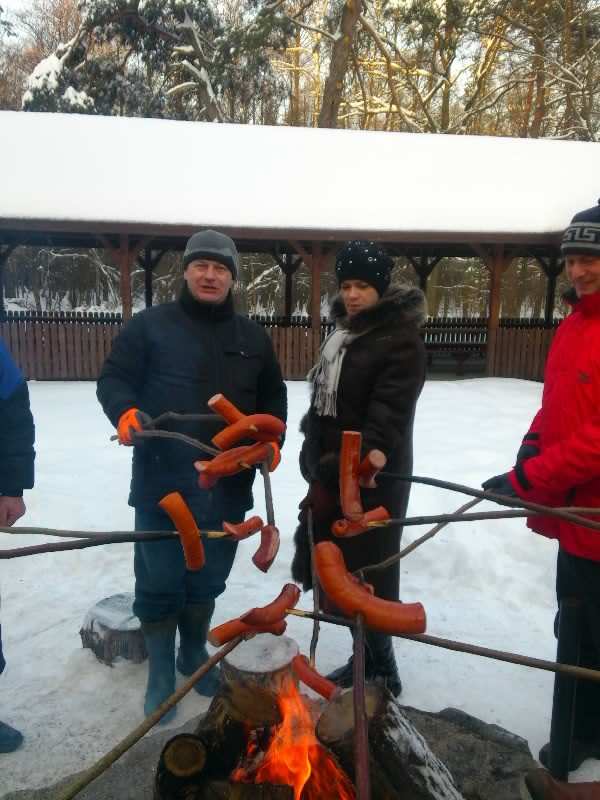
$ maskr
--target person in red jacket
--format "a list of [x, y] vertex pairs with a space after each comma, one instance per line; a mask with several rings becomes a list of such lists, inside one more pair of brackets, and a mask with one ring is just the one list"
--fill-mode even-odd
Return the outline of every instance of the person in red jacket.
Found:
[[[546, 363], [542, 404], [524, 438], [513, 470], [482, 483], [484, 489], [550, 506], [600, 507], [600, 204], [576, 214], [563, 236], [561, 247], [568, 279], [572, 285], [569, 300], [573, 308], [557, 330]], [[558, 540], [556, 591], [559, 605], [563, 598], [572, 597], [580, 599], [582, 611], [582, 631], [580, 665], [600, 670], [600, 532], [552, 516], [528, 518], [528, 527], [540, 534]], [[570, 768], [575, 769], [588, 757], [600, 758], [600, 684], [581, 680], [577, 688], [574, 726]], [[540, 761], [548, 767], [549, 748], [546, 744], [540, 752]]]

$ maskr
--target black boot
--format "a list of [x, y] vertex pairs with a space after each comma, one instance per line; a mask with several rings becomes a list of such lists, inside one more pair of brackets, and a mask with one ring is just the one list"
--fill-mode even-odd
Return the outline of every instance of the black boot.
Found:
[[350, 688], [353, 684], [353, 659], [352, 655], [346, 664], [337, 668], [327, 675], [326, 677], [331, 681], [342, 688]]
[[0, 753], [9, 753], [14, 751], [23, 743], [23, 735], [17, 730], [5, 723], [0, 721]]
[[365, 637], [367, 654], [366, 665], [366, 680], [383, 683], [395, 697], [399, 696], [402, 690], [402, 684], [398, 672], [393, 648], [392, 639], [390, 635], [374, 631], [368, 630]]
[[[176, 617], [171, 617], [155, 622], [142, 622], [141, 625], [148, 654], [148, 680], [145, 697], [144, 712], [146, 716], [154, 712], [175, 690], [175, 640], [177, 621]], [[172, 720], [176, 712], [175, 707], [160, 719], [162, 723]]]
[[[600, 739], [583, 739], [573, 738], [571, 745], [569, 771], [577, 770], [586, 759], [600, 759]], [[543, 746], [539, 752], [538, 758], [541, 764], [547, 769], [549, 769], [550, 759], [550, 741]]]
[[[180, 634], [180, 645], [176, 663], [177, 670], [182, 674], [188, 676], [192, 675], [209, 657], [206, 646], [207, 636], [215, 605], [214, 600], [204, 604], [190, 604], [185, 606], [178, 619], [178, 623]], [[218, 668], [214, 667], [194, 685], [194, 689], [203, 696], [212, 697], [216, 694], [220, 683], [220, 674]]]

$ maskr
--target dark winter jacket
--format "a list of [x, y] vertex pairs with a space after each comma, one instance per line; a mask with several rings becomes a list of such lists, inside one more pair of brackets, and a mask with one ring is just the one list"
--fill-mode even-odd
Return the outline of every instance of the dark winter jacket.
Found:
[[[116, 339], [98, 380], [97, 396], [111, 422], [117, 426], [120, 415], [129, 408], [136, 407], [153, 418], [166, 411], [210, 414], [207, 402], [215, 393], [222, 393], [244, 413], [264, 412], [272, 414], [285, 421], [287, 412], [286, 389], [269, 337], [261, 326], [234, 312], [231, 296], [220, 306], [197, 303], [184, 285], [180, 300], [148, 309], [135, 315]], [[159, 499], [169, 492], [180, 491], [200, 520], [214, 521], [252, 508], [251, 488], [255, 472], [249, 470], [219, 481], [214, 489], [209, 491], [199, 489], [193, 461], [210, 457], [183, 443], [171, 440], [152, 440], [135, 447], [129, 504], [141, 508], [154, 508]], [[218, 418], [219, 422], [168, 423], [160, 428], [181, 432], [207, 443], [225, 424]]]
[[0, 341], [0, 494], [15, 497], [22, 496], [23, 490], [32, 488], [34, 481], [34, 423], [30, 408], [28, 388], [5, 346]]
[[[412, 437], [415, 406], [423, 385], [425, 373], [425, 350], [419, 330], [424, 314], [424, 296], [418, 288], [390, 288], [374, 306], [350, 318], [345, 317], [344, 307], [339, 297], [333, 304], [333, 315], [338, 325], [360, 335], [349, 344], [342, 365], [337, 394], [337, 412], [335, 417], [317, 415], [313, 401], [300, 426], [305, 436], [301, 454], [301, 467], [304, 476], [311, 484], [315, 524], [315, 539], [333, 538], [329, 531], [332, 520], [340, 518], [338, 474], [342, 431], [351, 430], [362, 432], [362, 455], [375, 448], [383, 451], [387, 458], [386, 471], [408, 475], [412, 474]], [[342, 548], [349, 570], [382, 560], [398, 550], [400, 529], [391, 527], [374, 530], [348, 540], [334, 539]], [[404, 516], [411, 484], [380, 477], [376, 489], [362, 489], [361, 494], [365, 510], [384, 505], [393, 517]], [[296, 538], [297, 550], [292, 574], [307, 587], [311, 582], [302, 520]], [[398, 595], [398, 570], [391, 568], [374, 576], [375, 591], [380, 596], [395, 600]], [[329, 508], [325, 496], [330, 498]]]
[[[547, 505], [558, 506], [600, 507], [600, 293], [584, 296], [574, 303], [572, 312], [559, 326], [547, 358], [542, 405], [531, 425], [527, 440], [539, 446], [540, 454], [523, 462], [521, 476], [531, 487], [528, 492], [523, 490], [514, 470], [510, 477], [518, 493], [524, 498]], [[533, 517], [528, 520], [529, 528], [560, 541], [561, 548], [573, 555], [600, 562], [600, 533], [566, 521], [545, 517]]]

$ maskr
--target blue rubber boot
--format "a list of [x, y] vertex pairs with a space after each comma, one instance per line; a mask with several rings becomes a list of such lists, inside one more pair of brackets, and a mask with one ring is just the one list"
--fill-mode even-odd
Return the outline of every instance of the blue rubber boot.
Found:
[[[142, 622], [141, 625], [148, 654], [148, 680], [145, 697], [144, 712], [146, 716], [152, 714], [175, 690], [175, 639], [177, 624], [177, 617], [171, 617], [157, 622]], [[161, 723], [170, 722], [177, 712], [175, 707], [162, 717]]]
[[[177, 670], [183, 675], [188, 676], [192, 675], [209, 657], [206, 645], [210, 623], [215, 607], [214, 600], [203, 604], [188, 604], [179, 615], [178, 622], [180, 637], [180, 645], [176, 663]], [[203, 696], [213, 697], [218, 690], [220, 683], [220, 673], [217, 667], [214, 667], [194, 685], [194, 690]]]
[[19, 748], [23, 741], [23, 735], [17, 730], [5, 723], [0, 721], [0, 753], [9, 753], [14, 751]]

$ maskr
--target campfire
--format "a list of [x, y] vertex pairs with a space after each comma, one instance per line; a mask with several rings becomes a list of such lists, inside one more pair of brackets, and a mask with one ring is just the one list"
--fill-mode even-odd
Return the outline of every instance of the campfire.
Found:
[[300, 691], [291, 665], [298, 652], [298, 645], [290, 637], [265, 634], [246, 641], [222, 662], [222, 687], [193, 735], [177, 736], [165, 745], [157, 770], [155, 800], [173, 800], [185, 795], [186, 800], [259, 798], [277, 800], [323, 800], [327, 799], [354, 800], [356, 796], [352, 781], [331, 751], [318, 740], [315, 727], [323, 704], [309, 698]]
[[[315, 721], [293, 680], [289, 678], [282, 685], [277, 696], [277, 702], [282, 718], [281, 723], [273, 728], [266, 751], [261, 751], [258, 735], [250, 738], [244, 764], [232, 772], [231, 782], [262, 784], [268, 783], [293, 787], [293, 800], [322, 800], [326, 798], [338, 798], [342, 800], [355, 800], [354, 787], [331, 753], [318, 742], [315, 733]], [[248, 767], [248, 760], [254, 765]]]
[[[297, 643], [287, 636], [261, 634], [240, 644], [221, 661], [222, 686], [193, 734], [182, 734], [171, 739], [163, 749], [156, 773], [154, 800], [337, 800], [353, 800], [357, 797], [354, 740], [354, 709], [352, 689], [336, 694], [331, 700], [315, 699], [302, 691], [292, 666], [298, 654]], [[404, 715], [395, 698], [382, 686], [370, 683], [365, 690], [366, 711], [369, 727], [369, 767], [372, 774], [372, 800], [388, 800], [394, 797], [418, 797], [424, 800], [463, 800], [445, 766], [429, 749], [425, 741]]]

